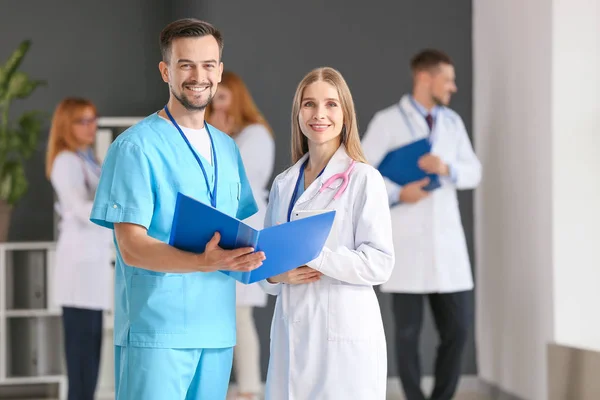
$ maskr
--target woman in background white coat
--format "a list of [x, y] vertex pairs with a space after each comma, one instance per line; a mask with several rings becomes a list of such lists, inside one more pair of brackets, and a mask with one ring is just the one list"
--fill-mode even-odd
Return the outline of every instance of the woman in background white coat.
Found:
[[[216, 95], [207, 109], [207, 122], [233, 137], [239, 148], [244, 165], [259, 211], [244, 222], [256, 229], [262, 229], [267, 205], [268, 187], [273, 171], [275, 152], [275, 145], [271, 129], [256, 105], [242, 79], [232, 71], [224, 71]], [[256, 399], [261, 391], [260, 346], [253, 315], [253, 307], [266, 307], [267, 300], [266, 295], [257, 284], [246, 285], [236, 282], [236, 310], [237, 344], [234, 350], [234, 364], [238, 389], [238, 399]]]
[[56, 208], [60, 217], [60, 222], [56, 251], [53, 302], [62, 307], [68, 380], [68, 400], [93, 400], [97, 382], [101, 351], [103, 310], [110, 309], [113, 297], [111, 260], [112, 254], [110, 232], [90, 222], [90, 213], [100, 173], [100, 166], [91, 149], [95, 138], [97, 126], [97, 114], [95, 106], [88, 100], [76, 98], [67, 98], [60, 103], [54, 113], [47, 150], [46, 173], [52, 184], [58, 200]]
[[[268, 293], [278, 296], [271, 331], [271, 346], [265, 398], [272, 400], [346, 399], [361, 400], [382, 400], [386, 398], [387, 364], [386, 343], [379, 305], [373, 286], [386, 282], [392, 271], [394, 259], [390, 217], [384, 180], [378, 171], [365, 163], [360, 144], [354, 105], [348, 86], [339, 72], [331, 68], [319, 68], [311, 72], [300, 82], [293, 101], [292, 118], [292, 157], [295, 164], [276, 178], [271, 191], [265, 225], [270, 226], [290, 221], [296, 213], [304, 211], [336, 210], [334, 230], [321, 254], [307, 265], [260, 283]], [[341, 178], [327, 184], [329, 179], [348, 174], [347, 187]]]

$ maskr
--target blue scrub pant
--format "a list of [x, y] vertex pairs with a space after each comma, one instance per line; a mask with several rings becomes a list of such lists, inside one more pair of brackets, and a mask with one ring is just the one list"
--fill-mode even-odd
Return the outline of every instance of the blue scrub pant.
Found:
[[115, 346], [115, 384], [116, 400], [226, 400], [232, 367], [233, 353], [233, 347], [217, 349], [171, 349]]

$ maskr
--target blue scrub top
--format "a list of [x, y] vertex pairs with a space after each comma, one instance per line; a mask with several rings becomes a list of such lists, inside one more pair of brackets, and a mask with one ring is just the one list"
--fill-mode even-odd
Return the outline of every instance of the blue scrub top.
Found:
[[[124, 264], [117, 244], [115, 287], [115, 344], [159, 348], [222, 348], [235, 346], [236, 341], [235, 312], [235, 280], [219, 272], [205, 273], [201, 272], [182, 274], [154, 272]], [[111, 145], [104, 161], [90, 220], [99, 225], [112, 229], [114, 223], [131, 223], [143, 226], [148, 230], [148, 235], [165, 243], [169, 240], [177, 193], [181, 193], [210, 205], [210, 197], [201, 167], [178, 131], [169, 121], [153, 114], [123, 132]], [[256, 213], [257, 209], [238, 148], [229, 136], [209, 125], [213, 139], [218, 167], [217, 209], [241, 220]], [[197, 152], [205, 169], [212, 190], [214, 182], [214, 167]]]

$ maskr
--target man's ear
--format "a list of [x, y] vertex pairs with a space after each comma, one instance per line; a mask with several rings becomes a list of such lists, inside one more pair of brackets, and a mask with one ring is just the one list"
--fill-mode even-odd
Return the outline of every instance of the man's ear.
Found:
[[161, 61], [158, 66], [162, 78], [165, 83], [169, 83], [169, 79], [168, 66], [166, 62], [162, 61]]
[[224, 66], [223, 62], [220, 62], [219, 67], [219, 74], [218, 83], [221, 83], [222, 79], [222, 75], [224, 70]]

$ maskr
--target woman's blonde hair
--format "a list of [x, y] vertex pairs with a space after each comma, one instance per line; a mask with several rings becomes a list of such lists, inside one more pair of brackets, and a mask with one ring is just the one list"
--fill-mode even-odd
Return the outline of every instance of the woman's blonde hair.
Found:
[[[253, 124], [262, 124], [272, 135], [272, 130], [263, 115], [259, 110], [244, 82], [238, 75], [230, 71], [224, 71], [222, 75], [222, 79], [219, 85], [225, 87], [230, 90], [232, 95], [231, 104], [228, 110], [228, 114], [233, 118], [234, 124], [234, 132], [225, 132], [234, 137], [238, 135], [246, 126]], [[214, 110], [212, 104], [209, 104], [206, 109], [205, 118], [210, 124], [210, 118]]]
[[79, 98], [66, 98], [58, 104], [53, 115], [48, 144], [45, 169], [47, 178], [50, 178], [51, 173], [54, 161], [59, 153], [65, 150], [76, 151], [81, 145], [77, 140], [75, 136], [73, 127], [76, 122], [86, 110], [91, 109], [96, 117], [97, 115], [97, 110], [94, 104], [90, 100]]
[[313, 70], [306, 75], [298, 85], [293, 101], [292, 110], [292, 138], [291, 142], [292, 160], [294, 164], [300, 160], [308, 151], [308, 139], [302, 132], [299, 122], [299, 115], [303, 94], [306, 87], [316, 82], [322, 81], [330, 84], [337, 90], [343, 112], [344, 120], [341, 135], [341, 142], [346, 148], [349, 157], [358, 162], [366, 163], [366, 159], [363, 153], [360, 141], [354, 104], [350, 90], [341, 73], [334, 69], [329, 67], [321, 67]]

